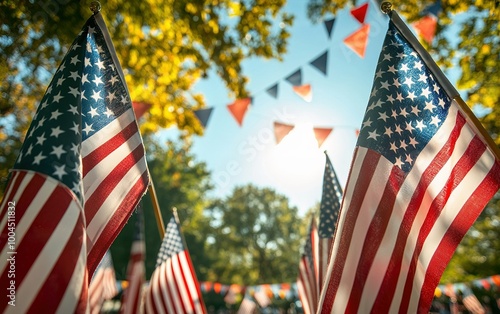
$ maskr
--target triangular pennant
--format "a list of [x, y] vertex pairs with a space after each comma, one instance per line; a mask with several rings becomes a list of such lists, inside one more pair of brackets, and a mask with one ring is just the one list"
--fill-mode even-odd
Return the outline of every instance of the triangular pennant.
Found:
[[352, 9], [351, 10], [350, 12], [353, 17], [357, 19], [360, 23], [364, 23], [368, 7], [368, 2], [366, 2], [366, 3], [362, 5]]
[[313, 129], [315, 136], [316, 139], [318, 143], [318, 147], [320, 147], [329, 135], [332, 132], [333, 128], [313, 128]]
[[311, 85], [309, 84], [304, 84], [306, 85], [294, 86], [293, 85], [293, 90], [307, 102], [311, 102], [312, 100], [312, 92]]
[[434, 38], [437, 26], [437, 19], [435, 16], [431, 15], [427, 15], [412, 24], [415, 29], [416, 29], [418, 34], [428, 43], [431, 44]]
[[213, 108], [205, 108], [203, 109], [195, 110], [194, 113], [204, 128], [206, 128], [208, 121], [212, 112]]
[[368, 40], [370, 28], [370, 24], [365, 24], [359, 29], [344, 39], [344, 44], [345, 44], [357, 54], [362, 58], [364, 58]]
[[134, 112], [136, 116], [137, 121], [138, 120], [148, 111], [151, 106], [151, 103], [133, 101], [132, 104]]
[[290, 125], [278, 122], [274, 122], [274, 131], [276, 142], [276, 144], [279, 144], [284, 137], [291, 131], [293, 130], [294, 126], [295, 125]]
[[240, 127], [242, 125], [243, 121], [243, 119], [249, 106], [251, 102], [251, 98], [246, 98], [242, 99], [239, 99], [230, 104], [226, 106], [236, 120]]
[[325, 51], [325, 52], [318, 57], [312, 61], [311, 60], [310, 64], [321, 72], [326, 75], [327, 73], [327, 66], [328, 54], [328, 50]]
[[356, 137], [359, 137], [360, 131], [360, 129], [356, 129], [355, 132]]
[[302, 85], [302, 75], [300, 67], [299, 69], [287, 77], [286, 78], [287, 81], [294, 86], [297, 86]]
[[328, 34], [328, 38], [331, 38], [331, 35], [333, 27], [335, 20], [335, 18], [331, 18], [333, 19], [326, 20], [325, 19], [324, 24]]
[[275, 84], [267, 89], [266, 92], [271, 96], [276, 99], [278, 95], [278, 83]]
[[437, 2], [428, 6], [422, 11], [422, 15], [432, 15], [436, 17], [440, 14], [442, 10], [441, 1], [438, 0]]

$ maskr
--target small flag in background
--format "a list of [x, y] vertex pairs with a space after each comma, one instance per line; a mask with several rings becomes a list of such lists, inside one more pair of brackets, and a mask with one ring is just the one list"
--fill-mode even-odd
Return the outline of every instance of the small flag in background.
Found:
[[371, 95], [357, 143], [346, 188], [325, 285], [320, 301], [320, 313], [425, 313], [429, 310], [437, 284], [449, 260], [462, 238], [500, 186], [500, 166], [498, 149], [456, 91], [396, 13], [392, 11], [388, 29], [379, 59]]
[[155, 270], [152, 275], [149, 287], [146, 289], [144, 299], [145, 306], [144, 307], [145, 313], [206, 313], [205, 306], [201, 295], [200, 286], [193, 267], [189, 253], [183, 243], [180, 227], [173, 216], [167, 225], [165, 235], [158, 256], [157, 265]]
[[368, 41], [370, 30], [370, 24], [364, 24], [360, 28], [350, 35], [343, 40], [344, 44], [357, 54], [359, 57], [364, 58], [367, 45], [368, 45]]
[[325, 150], [325, 155], [326, 159], [323, 180], [322, 196], [320, 206], [318, 234], [319, 238], [318, 250], [319, 262], [318, 261], [319, 269], [319, 276], [320, 290], [323, 286], [323, 283], [325, 278], [330, 256], [333, 240], [335, 230], [338, 219], [342, 197], [342, 189], [328, 155]]
[[462, 301], [467, 310], [474, 314], [482, 314], [486, 313], [485, 309], [474, 294], [471, 288], [464, 284], [460, 286], [460, 290], [462, 291]]
[[309, 314], [316, 313], [320, 290], [318, 278], [318, 233], [314, 217], [312, 217], [309, 231], [300, 261], [299, 266], [299, 275], [297, 281], [298, 292], [302, 305], [304, 313]]
[[228, 105], [227, 106], [228, 109], [233, 116], [237, 122], [239, 126], [242, 126], [244, 117], [245, 117], [247, 111], [250, 104], [251, 104], [252, 100], [251, 98], [242, 98], [244, 99], [239, 99]]
[[104, 256], [93, 275], [90, 283], [88, 292], [89, 296], [90, 309], [90, 313], [95, 314], [100, 313], [101, 308], [105, 300], [109, 300], [113, 298], [118, 292], [116, 284], [116, 278], [111, 255], [109, 251], [107, 251]]
[[127, 269], [127, 276], [128, 286], [124, 291], [122, 297], [120, 314], [133, 314], [141, 312], [142, 296], [143, 286], [145, 282], [145, 263], [144, 265], [145, 255], [144, 228], [143, 217], [143, 211], [141, 205], [139, 205], [135, 214], [136, 218], [135, 224], [134, 237], [132, 244], [131, 253]]

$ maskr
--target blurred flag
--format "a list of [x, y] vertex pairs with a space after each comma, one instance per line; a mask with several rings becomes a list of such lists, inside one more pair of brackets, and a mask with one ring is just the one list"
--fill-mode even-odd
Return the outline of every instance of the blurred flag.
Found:
[[312, 89], [310, 84], [303, 84], [305, 85], [294, 86], [292, 87], [295, 93], [299, 96], [305, 101], [307, 102], [311, 102], [312, 100]]
[[[148, 184], [148, 175], [141, 138], [139, 134], [125, 82], [104, 22], [100, 14], [94, 14], [87, 22], [62, 61], [38, 107], [11, 175], [0, 210], [0, 217], [3, 227], [0, 237], [0, 247], [7, 257], [0, 262], [2, 282], [7, 283], [9, 266], [17, 255], [23, 257], [15, 262], [15, 290], [18, 301], [15, 309], [19, 312], [84, 312], [87, 306], [87, 271], [92, 273], [129, 216]], [[4, 311], [8, 300], [0, 304], [0, 311]], [[9, 232], [15, 232], [15, 240], [9, 236]]]
[[111, 255], [109, 251], [107, 251], [104, 256], [97, 268], [90, 282], [88, 291], [90, 307], [90, 313], [95, 314], [100, 313], [101, 308], [105, 300], [109, 300], [113, 298], [118, 292], [116, 284], [116, 278]]
[[338, 219], [342, 197], [342, 189], [328, 155], [325, 150], [326, 160], [325, 165], [323, 181], [322, 196], [320, 206], [318, 234], [319, 238], [318, 240], [319, 272], [319, 276], [320, 291], [321, 289], [325, 278], [330, 256], [333, 240], [335, 230]]
[[240, 305], [239, 310], [238, 308], [237, 314], [253, 314], [255, 311], [257, 307], [257, 305], [250, 296], [249, 294], [245, 294], [245, 296], [243, 300]]
[[485, 309], [474, 294], [470, 287], [464, 284], [461, 288], [462, 292], [462, 301], [464, 305], [467, 309], [470, 312], [474, 314], [482, 314], [486, 313]]
[[416, 21], [412, 25], [416, 30], [419, 35], [428, 43], [432, 43], [436, 32], [438, 21], [438, 14], [442, 11], [441, 2], [437, 0], [437, 2], [428, 6], [422, 11], [423, 17]]
[[391, 19], [376, 71], [372, 93], [357, 143], [343, 202], [325, 285], [320, 302], [321, 313], [393, 312], [406, 313], [423, 313], [429, 310], [435, 289], [448, 262], [462, 238], [500, 186], [500, 166], [498, 149], [429, 55], [396, 13], [392, 11]]
[[139, 205], [137, 209], [136, 216], [134, 238], [132, 243], [131, 254], [127, 269], [127, 276], [128, 286], [123, 292], [121, 304], [121, 314], [132, 314], [141, 312], [142, 294], [142, 289], [145, 282], [145, 267], [144, 263], [145, 257], [144, 227], [143, 222], [143, 211], [141, 206]]
[[228, 109], [235, 119], [240, 127], [242, 126], [244, 118], [252, 101], [252, 99], [250, 98], [244, 98], [242, 99], [238, 99], [236, 100], [232, 103], [227, 105]]
[[308, 235], [299, 264], [299, 275], [297, 280], [297, 284], [299, 296], [305, 314], [316, 313], [320, 290], [319, 291], [318, 270], [318, 233], [314, 217], [312, 217]]
[[366, 49], [367, 48], [370, 30], [370, 24], [364, 24], [357, 30], [344, 39], [344, 44], [357, 54], [359, 57], [364, 58]]
[[183, 243], [180, 227], [173, 216], [167, 225], [165, 235], [158, 256], [156, 268], [152, 275], [149, 287], [146, 289], [144, 299], [145, 306], [144, 307], [145, 313], [206, 313], [205, 306], [201, 295], [200, 286], [193, 268], [189, 253]]

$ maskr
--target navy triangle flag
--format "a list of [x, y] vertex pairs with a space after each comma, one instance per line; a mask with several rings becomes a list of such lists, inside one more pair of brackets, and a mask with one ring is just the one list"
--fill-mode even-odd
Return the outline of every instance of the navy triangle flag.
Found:
[[294, 86], [297, 86], [302, 85], [302, 75], [300, 67], [299, 69], [287, 77], [286, 76], [286, 81], [287, 81]]
[[278, 95], [278, 83], [275, 84], [267, 89], [266, 92], [271, 96], [276, 99]]
[[327, 73], [327, 64], [328, 54], [328, 50], [325, 51], [325, 52], [318, 57], [312, 61], [311, 60], [310, 64], [321, 72], [326, 75]]
[[194, 113], [204, 128], [206, 128], [208, 121], [212, 112], [213, 108], [205, 108], [203, 109], [195, 110]]
[[335, 18], [331, 18], [331, 19], [324, 21], [324, 24], [326, 28], [328, 34], [328, 38], [331, 38], [331, 34], [335, 20]]

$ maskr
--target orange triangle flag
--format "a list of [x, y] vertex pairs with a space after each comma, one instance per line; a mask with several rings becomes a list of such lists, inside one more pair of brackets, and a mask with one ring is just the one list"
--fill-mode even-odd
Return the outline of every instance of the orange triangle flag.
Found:
[[276, 144], [279, 144], [284, 137], [294, 128], [294, 125], [290, 125], [278, 122], [274, 122], [274, 131], [276, 140]]
[[321, 146], [326, 139], [333, 130], [333, 128], [316, 128], [312, 129], [314, 130], [315, 137], [318, 143], [318, 147], [322, 147]]
[[425, 16], [419, 20], [413, 23], [413, 26], [417, 31], [422, 38], [428, 43], [432, 43], [436, 31], [437, 25], [437, 19], [432, 16], [428, 15], [426, 16]]
[[351, 10], [350, 12], [353, 17], [357, 19], [360, 23], [364, 23], [368, 7], [368, 2], [366, 2], [366, 3]]
[[293, 85], [293, 90], [307, 102], [311, 102], [312, 100], [312, 92], [311, 85], [309, 84], [304, 84], [306, 85], [294, 86]]
[[365, 24], [359, 29], [344, 39], [344, 43], [351, 49], [355, 52], [362, 58], [364, 58], [370, 29], [370, 25], [369, 24]]
[[243, 121], [243, 119], [249, 106], [251, 102], [251, 98], [245, 98], [243, 99], [239, 99], [235, 101], [231, 104], [227, 105], [228, 110], [229, 110], [239, 125], [240, 126], [242, 125]]

